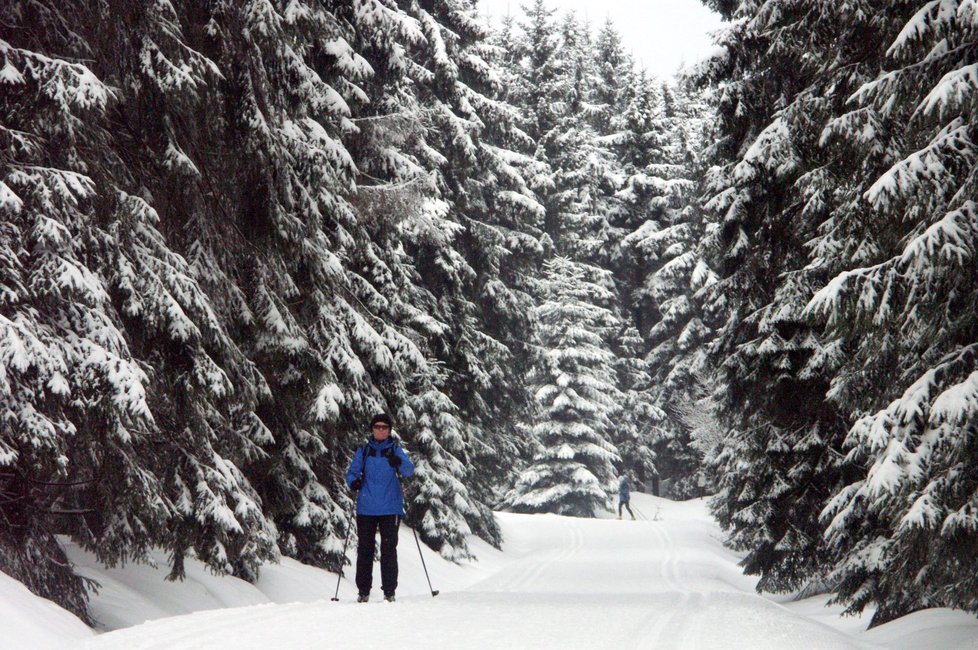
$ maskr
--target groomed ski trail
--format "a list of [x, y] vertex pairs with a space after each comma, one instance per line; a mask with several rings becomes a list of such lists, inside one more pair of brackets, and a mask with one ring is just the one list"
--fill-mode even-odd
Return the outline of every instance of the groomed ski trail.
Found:
[[319, 602], [206, 611], [157, 621], [101, 635], [78, 647], [88, 650], [212, 649], [439, 648], [519, 649], [526, 648], [650, 648], [667, 650], [744, 649], [858, 649], [875, 647], [793, 612], [754, 593], [754, 581], [740, 574], [735, 556], [721, 546], [719, 528], [708, 518], [703, 501], [678, 503], [636, 493], [632, 499], [644, 513], [660, 511], [660, 520], [579, 519], [549, 515], [498, 514], [505, 538], [504, 554], [490, 560], [490, 575], [454, 589], [439, 584], [437, 570], [431, 578], [441, 595], [432, 599], [417, 561], [417, 552], [402, 533], [400, 584], [397, 603], [384, 603], [376, 589], [372, 603], [355, 604], [353, 586], [344, 578], [340, 603], [329, 602], [330, 592]]

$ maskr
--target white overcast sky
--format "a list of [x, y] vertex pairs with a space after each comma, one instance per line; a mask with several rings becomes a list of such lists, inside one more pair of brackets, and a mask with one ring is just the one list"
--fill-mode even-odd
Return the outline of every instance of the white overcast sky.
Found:
[[[572, 9], [579, 17], [586, 17], [597, 30], [609, 15], [622, 36], [624, 45], [647, 70], [660, 77], [670, 77], [683, 65], [689, 65], [710, 54], [714, 49], [708, 33], [722, 25], [719, 16], [709, 10], [698, 0], [550, 0], [547, 4], [561, 13]], [[521, 0], [478, 0], [479, 10], [496, 24], [499, 18], [509, 13], [521, 18]]]

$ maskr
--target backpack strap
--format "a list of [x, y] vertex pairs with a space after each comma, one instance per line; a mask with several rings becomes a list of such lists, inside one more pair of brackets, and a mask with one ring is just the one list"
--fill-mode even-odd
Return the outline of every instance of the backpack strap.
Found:
[[[370, 445], [368, 440], [362, 445], [362, 457], [363, 463], [360, 475], [361, 480], [365, 481], [366, 460], [368, 456], [377, 456], [378, 452]], [[389, 449], [389, 453], [396, 453], [396, 451], [400, 446], [398, 441], [392, 438], [393, 442], [393, 446]], [[400, 478], [400, 472], [398, 471], [396, 473]], [[380, 454], [385, 456], [388, 454]]]
[[362, 465], [360, 475], [361, 483], [365, 482], [365, 478], [366, 464], [368, 454], [372, 451], [368, 442], [365, 442], [361, 448], [361, 452]]

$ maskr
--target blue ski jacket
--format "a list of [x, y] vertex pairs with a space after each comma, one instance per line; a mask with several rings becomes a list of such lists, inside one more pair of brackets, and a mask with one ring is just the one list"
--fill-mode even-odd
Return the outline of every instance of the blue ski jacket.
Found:
[[[346, 473], [346, 482], [349, 487], [359, 477], [364, 478], [357, 497], [357, 515], [404, 515], [403, 495], [399, 481], [399, 477], [408, 477], [414, 474], [414, 465], [400, 446], [390, 437], [383, 441], [378, 441], [371, 436], [357, 451]], [[391, 466], [387, 457], [394, 454], [402, 460], [397, 471]]]
[[629, 486], [627, 478], [623, 477], [620, 482], [619, 487], [619, 501], [624, 502], [628, 502], [630, 499], [630, 493]]

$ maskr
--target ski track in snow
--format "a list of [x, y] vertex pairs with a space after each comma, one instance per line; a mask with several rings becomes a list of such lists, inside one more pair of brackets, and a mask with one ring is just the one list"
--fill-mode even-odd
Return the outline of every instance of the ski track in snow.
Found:
[[[650, 520], [640, 514], [637, 521], [501, 514], [506, 553], [490, 575], [465, 585], [448, 588], [436, 599], [413, 583], [425, 580], [410, 559], [414, 546], [400, 544], [401, 571], [398, 603], [352, 603], [352, 586], [344, 579], [343, 602], [331, 603], [328, 593], [319, 602], [278, 605], [271, 604], [201, 612], [153, 621], [90, 638], [74, 650], [141, 650], [327, 648], [561, 648], [624, 648], [672, 650], [797, 648], [835, 650], [878, 648], [755, 595], [752, 580], [739, 574], [735, 557], [718, 543], [716, 525], [709, 520], [702, 503], [675, 503], [645, 495], [634, 495], [639, 505], [663, 518]], [[437, 571], [431, 580], [439, 588]]]
[[682, 625], [689, 616], [685, 614], [694, 595], [690, 592], [685, 592], [679, 587], [675, 565], [676, 553], [669, 538], [658, 522], [645, 522], [649, 527], [657, 547], [664, 556], [659, 564], [658, 572], [662, 585], [666, 587], [668, 594], [673, 592], [679, 597], [675, 605], [664, 612], [654, 614], [636, 635], [635, 648], [654, 648], [665, 647], [670, 639], [684, 639]]

